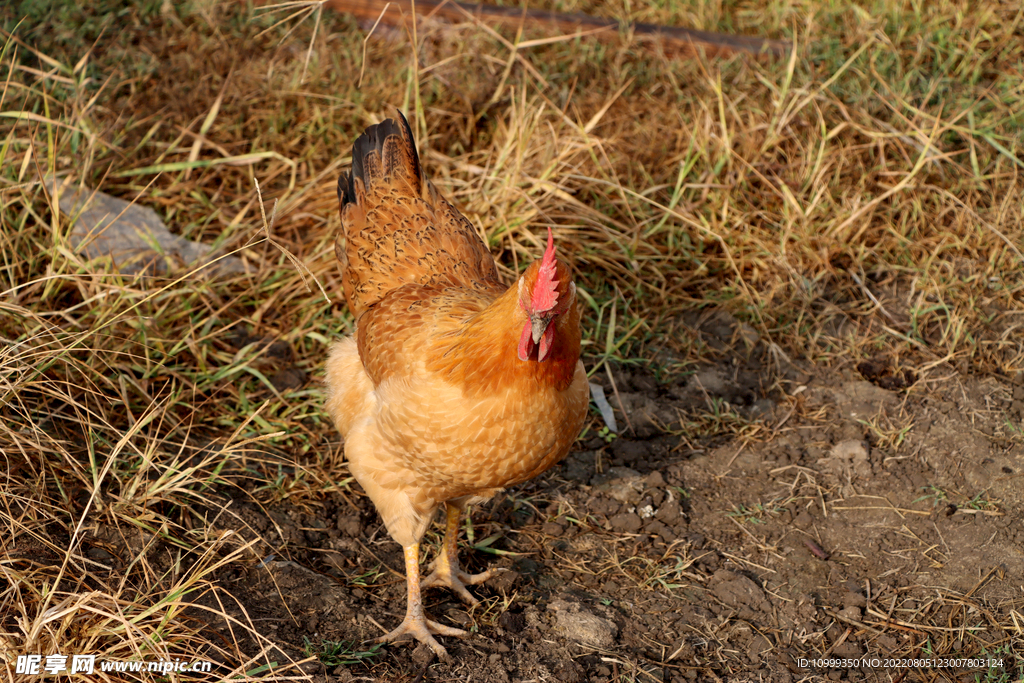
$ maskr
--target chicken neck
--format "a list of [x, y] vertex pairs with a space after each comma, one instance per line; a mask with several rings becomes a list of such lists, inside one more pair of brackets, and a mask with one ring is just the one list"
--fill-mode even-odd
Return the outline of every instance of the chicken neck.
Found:
[[438, 338], [427, 364], [428, 369], [438, 373], [447, 380], [463, 388], [467, 396], [484, 395], [515, 387], [524, 392], [536, 391], [540, 386], [560, 392], [568, 388], [574, 377], [580, 349], [579, 310], [575, 305], [551, 322], [554, 329], [551, 352], [543, 362], [521, 360], [517, 354], [521, 332], [531, 322], [520, 306], [517, 287], [513, 286], [494, 300], [490, 306], [465, 322], [451, 333]]

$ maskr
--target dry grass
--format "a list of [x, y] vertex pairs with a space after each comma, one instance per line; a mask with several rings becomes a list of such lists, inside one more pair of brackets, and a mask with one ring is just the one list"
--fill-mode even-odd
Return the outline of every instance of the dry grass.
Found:
[[[551, 8], [790, 38], [797, 46], [789, 61], [669, 62], [653, 52], [574, 41], [518, 50], [478, 26], [420, 25], [415, 54], [405, 33], [381, 27], [370, 40], [343, 16], [273, 25], [283, 15], [233, 3], [202, 2], [169, 11], [170, 3], [23, 3], [24, 23], [11, 7], [0, 11], [10, 34], [0, 58], [0, 440], [5, 465], [1, 491], [0, 659], [15, 651], [91, 651], [113, 657], [190, 657], [226, 661], [237, 675], [270, 663], [269, 644], [252, 623], [234, 623], [219, 641], [198, 634], [230, 598], [211, 578], [230, 564], [249, 566], [263, 558], [255, 534], [233, 534], [206, 523], [224, 506], [223, 492], [303, 505], [340, 483], [337, 438], [321, 413], [317, 384], [281, 395], [259, 369], [259, 345], [235, 349], [228, 339], [241, 328], [283, 339], [294, 347], [298, 366], [317, 376], [326, 344], [349, 329], [331, 249], [338, 223], [334, 185], [356, 135], [394, 103], [411, 113], [430, 175], [481, 230], [509, 278], [538, 252], [541, 226], [552, 224], [575, 265], [588, 312], [585, 350], [595, 371], [606, 361], [640, 364], [665, 349], [692, 358], [678, 316], [692, 307], [721, 306], [751, 325], [779, 354], [830, 365], [882, 356], [927, 377], [951, 371], [1013, 375], [1024, 369], [1022, 217], [1022, 19], [1019, 3], [995, 2], [978, 9], [947, 0], [886, 10], [819, 2], [670, 5], [636, 10], [628, 3], [554, 3]], [[182, 276], [134, 280], [84, 261], [68, 243], [68, 223], [42, 181], [55, 173], [156, 208], [175, 232], [240, 254], [250, 274], [214, 281]], [[278, 209], [273, 241], [267, 240], [253, 179]], [[628, 569], [637, 582], [676, 581], [669, 564]], [[902, 423], [878, 424], [879, 438], [898, 439]], [[133, 548], [120, 558], [102, 548]], [[258, 642], [259, 656], [239, 643]]]

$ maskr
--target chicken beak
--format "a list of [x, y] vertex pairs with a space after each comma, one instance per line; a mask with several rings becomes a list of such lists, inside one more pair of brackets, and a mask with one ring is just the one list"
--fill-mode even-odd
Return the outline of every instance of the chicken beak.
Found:
[[532, 339], [534, 344], [538, 344], [552, 319], [536, 315], [531, 315], [530, 317], [532, 332]]

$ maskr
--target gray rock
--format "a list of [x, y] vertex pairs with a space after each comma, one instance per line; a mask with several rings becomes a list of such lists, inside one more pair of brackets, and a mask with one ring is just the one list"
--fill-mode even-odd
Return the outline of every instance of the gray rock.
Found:
[[90, 259], [109, 257], [120, 272], [129, 275], [163, 273], [186, 267], [205, 266], [196, 274], [204, 277], [233, 275], [247, 271], [242, 260], [235, 256], [226, 256], [215, 262], [217, 255], [210, 246], [188, 240], [170, 232], [153, 209], [138, 203], [131, 203], [81, 185], [75, 185], [67, 178], [51, 180], [51, 191], [58, 194], [59, 209], [74, 223], [69, 238], [72, 246]]

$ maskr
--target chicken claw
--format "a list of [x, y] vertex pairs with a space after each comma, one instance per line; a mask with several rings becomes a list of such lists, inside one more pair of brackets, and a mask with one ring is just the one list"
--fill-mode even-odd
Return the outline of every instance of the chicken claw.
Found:
[[408, 634], [420, 642], [431, 648], [440, 659], [448, 659], [447, 650], [436, 641], [432, 634], [462, 637], [468, 635], [468, 631], [443, 625], [427, 619], [423, 610], [419, 572], [419, 543], [415, 543], [404, 548], [407, 582], [407, 611], [403, 622], [395, 629], [386, 635], [376, 639], [375, 642], [393, 642]]
[[433, 634], [462, 637], [467, 636], [468, 632], [462, 629], [446, 626], [425, 618], [422, 613], [418, 617], [408, 615], [398, 627], [386, 635], [378, 638], [374, 642], [382, 643], [400, 640], [403, 636], [410, 635], [418, 641], [429, 646], [440, 659], [447, 659], [448, 655], [446, 649], [438, 643]]
[[[467, 574], [457, 568], [452, 572], [447, 558], [443, 563], [444, 566], [435, 566], [434, 570], [423, 581], [423, 587], [447, 587], [457, 594], [463, 601], [471, 606], [479, 605], [480, 601], [467, 590], [466, 585], [473, 585], [481, 583], [492, 577], [496, 570], [492, 569], [478, 574]], [[443, 564], [438, 561], [438, 565]]]
[[446, 502], [446, 529], [442, 549], [433, 563], [432, 572], [422, 580], [421, 586], [425, 588], [439, 586], [448, 587], [460, 597], [463, 601], [472, 606], [478, 605], [480, 601], [467, 590], [466, 585], [474, 585], [484, 582], [503, 569], [492, 569], [476, 574], [465, 573], [459, 568], [457, 547], [458, 529], [462, 509], [458, 506]]

